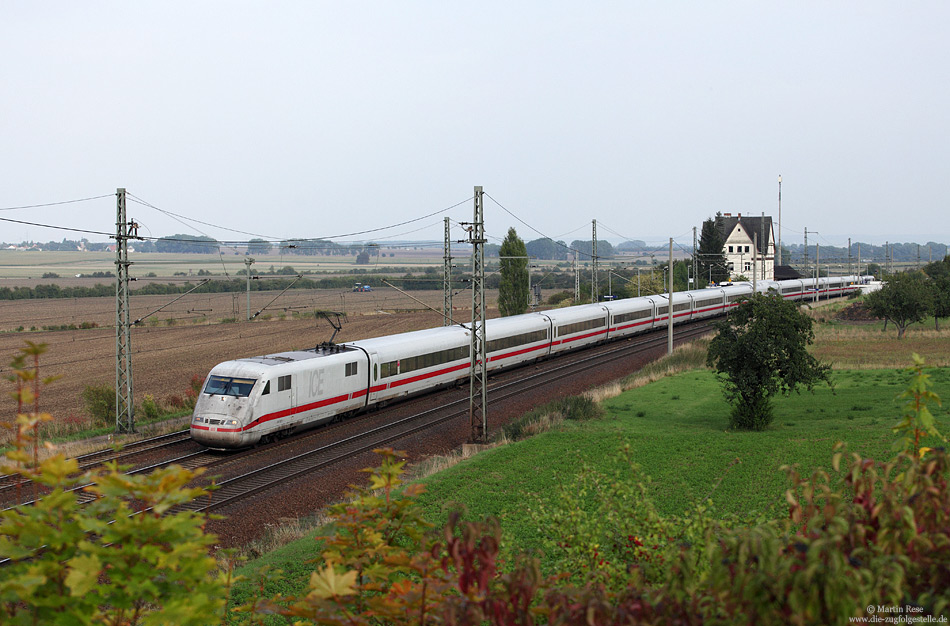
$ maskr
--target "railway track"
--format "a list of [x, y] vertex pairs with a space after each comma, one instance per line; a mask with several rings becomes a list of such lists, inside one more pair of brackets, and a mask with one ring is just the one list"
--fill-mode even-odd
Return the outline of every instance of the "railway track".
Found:
[[[204, 460], [215, 455], [207, 450], [201, 450], [164, 460], [158, 463], [144, 466], [129, 470], [124, 474], [131, 475], [146, 473], [171, 465], [176, 464], [189, 469], [194, 469], [198, 467], [211, 467], [218, 463], [224, 463], [226, 459], [205, 463]], [[93, 483], [85, 483], [63, 490], [67, 493], [76, 493], [78, 504], [85, 504], [96, 498], [92, 495], [83, 491]], [[23, 506], [33, 505], [37, 500], [31, 500], [13, 504], [2, 509], [3, 511]]]
[[[468, 417], [468, 396], [453, 399], [438, 408], [423, 410], [317, 447], [217, 483], [211, 497], [189, 502], [172, 509], [178, 511], [208, 512], [229, 506], [312, 472], [339, 464], [357, 455], [452, 421]], [[503, 373], [509, 375], [489, 384], [488, 401], [497, 403], [583, 372], [666, 344], [666, 333], [655, 333], [647, 336], [637, 336], [621, 342], [600, 346], [596, 349], [574, 352], [544, 363], [544, 369], [525, 375], [527, 368]], [[236, 462], [244, 462], [258, 454], [274, 454], [282, 447], [280, 443], [223, 456], [206, 449], [191, 452], [130, 470], [129, 474], [144, 473], [173, 464], [193, 469], [198, 467], [213, 468]], [[125, 459], [175, 445], [188, 438], [188, 430], [134, 442], [122, 451], [105, 450], [78, 457], [81, 467], [89, 468], [112, 460]], [[709, 322], [678, 326], [675, 339], [680, 342], [705, 334], [712, 327]], [[82, 491], [87, 485], [73, 487], [81, 504], [92, 498]], [[324, 437], [333, 434], [336, 424], [303, 434], [321, 433]], [[427, 396], [399, 404], [403, 408]], [[300, 443], [307, 436], [286, 441]], [[0, 568], [8, 563], [9, 559], [2, 559]], [[29, 505], [27, 501], [16, 506]]]
[[[109, 448], [74, 457], [78, 464], [81, 472], [112, 461], [135, 464], [135, 459], [143, 457], [191, 440], [187, 429], [129, 443], [118, 450]], [[7, 503], [14, 497], [17, 490], [33, 483], [23, 479], [18, 474], [5, 474], [0, 476], [0, 503]]]
[[[228, 506], [310, 473], [342, 462], [358, 454], [370, 451], [450, 421], [468, 416], [468, 395], [435, 409], [426, 410], [292, 456], [217, 483], [215, 490], [210, 498], [190, 502], [175, 509], [199, 512], [208, 512]], [[617, 344], [607, 344], [607, 349], [592, 354], [582, 351], [572, 354], [579, 358], [550, 361], [554, 366], [506, 382], [490, 384], [488, 391], [489, 402], [500, 402], [539, 387], [548, 386], [562, 379], [575, 376], [581, 371], [626, 358], [638, 352], [665, 345], [667, 338], [665, 333], [633, 338]], [[708, 322], [679, 328], [675, 339], [680, 342], [703, 335], [712, 327]]]

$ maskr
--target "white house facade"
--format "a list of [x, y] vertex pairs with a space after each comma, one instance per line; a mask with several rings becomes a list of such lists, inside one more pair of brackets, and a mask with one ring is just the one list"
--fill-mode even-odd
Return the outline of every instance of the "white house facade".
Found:
[[[775, 245], [773, 226], [771, 217], [743, 217], [741, 213], [734, 216], [730, 213], [723, 213], [719, 225], [725, 239], [723, 253], [730, 272], [730, 280], [743, 276], [752, 281], [754, 268], [757, 280], [774, 280], [774, 267]], [[757, 238], [758, 249], [755, 248]]]

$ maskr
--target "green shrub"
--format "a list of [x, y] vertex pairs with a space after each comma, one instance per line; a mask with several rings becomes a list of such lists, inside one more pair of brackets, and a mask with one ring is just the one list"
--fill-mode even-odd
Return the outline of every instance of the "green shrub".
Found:
[[80, 394], [86, 411], [92, 419], [95, 424], [100, 426], [114, 424], [116, 420], [115, 408], [116, 396], [116, 391], [114, 386], [107, 383], [97, 385], [87, 385]]
[[[174, 466], [146, 474], [126, 474], [115, 464], [80, 473], [76, 460], [57, 455], [37, 463], [38, 427], [53, 417], [35, 411], [39, 390], [38, 366], [26, 367], [23, 356], [38, 357], [46, 347], [32, 343], [14, 361], [17, 403], [14, 447], [0, 459], [0, 472], [18, 475], [34, 484], [34, 502], [0, 511], [0, 558], [9, 560], [0, 570], [0, 624], [88, 625], [97, 624], [169, 624], [201, 626], [220, 622], [229, 585], [225, 577], [215, 575], [217, 563], [208, 553], [217, 539], [203, 533], [204, 516], [190, 512], [171, 513], [172, 508], [209, 493], [204, 489], [187, 487], [202, 471], [190, 471]], [[82, 505], [77, 499], [84, 491], [94, 498]], [[48, 492], [40, 499], [35, 498], [39, 487]]]
[[145, 394], [141, 408], [142, 413], [145, 419], [150, 420], [157, 420], [165, 412], [155, 400], [153, 396], [149, 394]]
[[562, 413], [567, 420], [578, 420], [578, 421], [601, 418], [604, 414], [604, 410], [602, 406], [591, 398], [587, 396], [572, 396], [558, 400], [553, 403], [558, 411]]
[[538, 433], [563, 420], [584, 420], [600, 418], [604, 413], [602, 406], [587, 396], [572, 396], [566, 398], [555, 400], [534, 409], [503, 426], [501, 432], [502, 436], [511, 441], [516, 441]]

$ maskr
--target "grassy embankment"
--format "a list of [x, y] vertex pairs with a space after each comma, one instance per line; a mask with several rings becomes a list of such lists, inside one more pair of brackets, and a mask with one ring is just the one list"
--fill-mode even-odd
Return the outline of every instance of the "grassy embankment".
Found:
[[[879, 459], [889, 458], [894, 437], [890, 430], [900, 412], [895, 397], [905, 388], [911, 351], [918, 350], [931, 362], [945, 360], [950, 353], [950, 331], [936, 333], [918, 328], [901, 343], [890, 330], [885, 334], [872, 325], [846, 329], [825, 323], [817, 325], [818, 344], [813, 348], [836, 366], [834, 392], [827, 387], [776, 401], [776, 420], [766, 432], [753, 433], [728, 431], [728, 410], [713, 372], [701, 368], [703, 349], [693, 349], [690, 356], [675, 355], [683, 371], [665, 377], [668, 366], [662, 361], [603, 394], [604, 417], [585, 421], [565, 421], [539, 410], [527, 419], [526, 431], [549, 429], [541, 435], [484, 452], [424, 479], [427, 490], [420, 501], [432, 523], [443, 524], [448, 509], [463, 508], [471, 520], [493, 515], [501, 520], [507, 550], [529, 553], [539, 547], [538, 532], [526, 510], [534, 500], [552, 493], [585, 463], [607, 474], [622, 463], [619, 450], [628, 444], [643, 476], [651, 478], [650, 494], [662, 514], [680, 514], [709, 498], [715, 515], [735, 514], [742, 518], [785, 516], [785, 476], [778, 470], [784, 464], [798, 464], [806, 474], [819, 467], [830, 469], [831, 450], [836, 440], [848, 443], [848, 450]], [[285, 570], [284, 592], [300, 589], [313, 567], [304, 562], [319, 555], [319, 545], [309, 538], [286, 545], [245, 567], [246, 576], [264, 564]], [[950, 401], [950, 370], [944, 368], [931, 371], [937, 394]], [[936, 417], [943, 425], [950, 423], [950, 402], [933, 410]], [[247, 588], [237, 588], [236, 597], [252, 592]]]

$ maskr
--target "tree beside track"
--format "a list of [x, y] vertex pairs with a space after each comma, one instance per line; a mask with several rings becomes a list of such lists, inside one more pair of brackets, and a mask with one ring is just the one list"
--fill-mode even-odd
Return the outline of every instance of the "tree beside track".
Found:
[[818, 382], [831, 383], [829, 366], [820, 364], [805, 348], [814, 341], [813, 320], [801, 311], [797, 303], [784, 300], [781, 295], [757, 293], [745, 300], [724, 319], [716, 324], [718, 333], [710, 343], [707, 364], [718, 372], [725, 396], [733, 406], [730, 422], [732, 429], [763, 430], [774, 420], [771, 398], [780, 393], [786, 396], [801, 385], [811, 391]]

